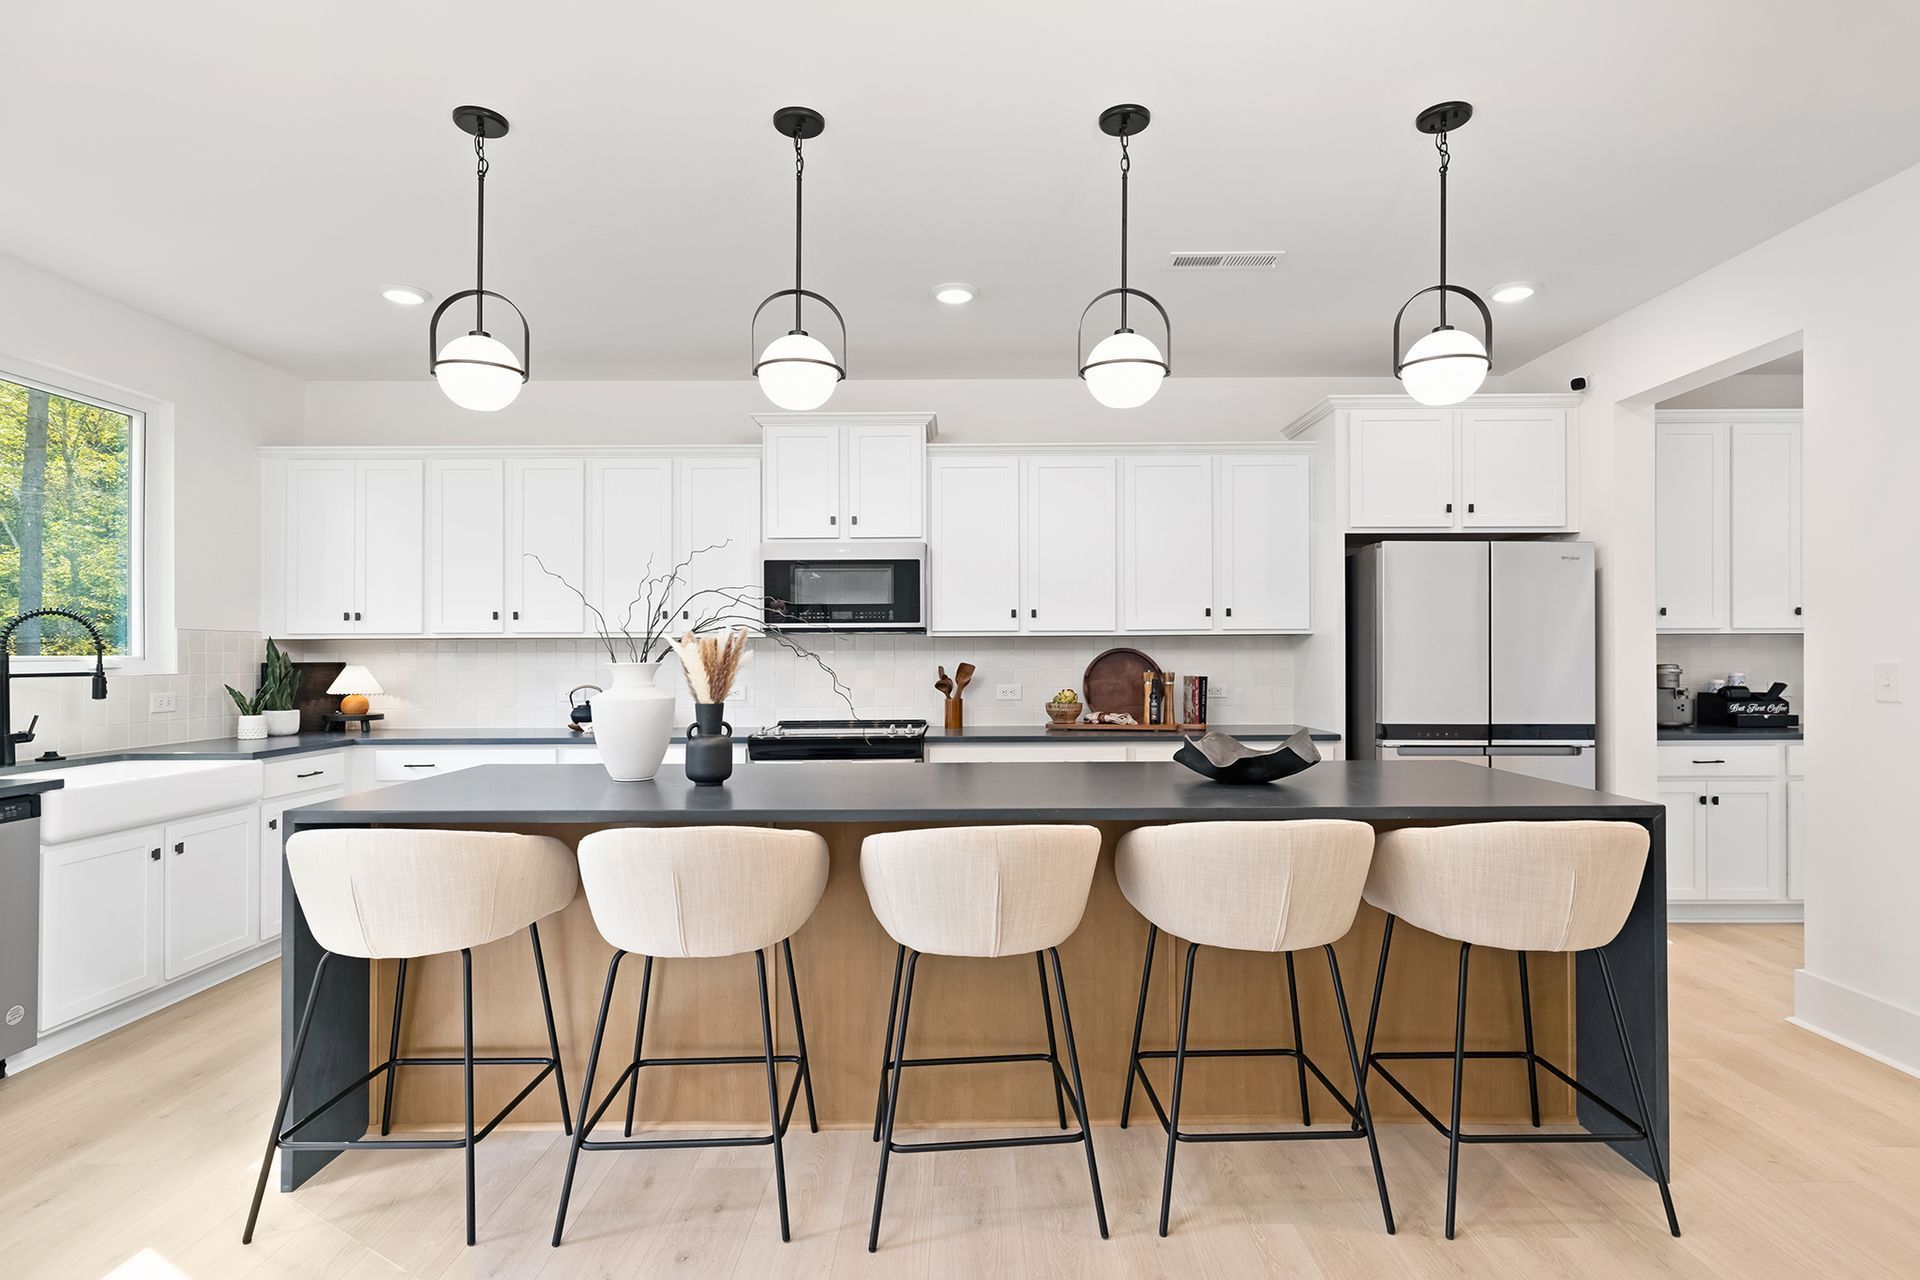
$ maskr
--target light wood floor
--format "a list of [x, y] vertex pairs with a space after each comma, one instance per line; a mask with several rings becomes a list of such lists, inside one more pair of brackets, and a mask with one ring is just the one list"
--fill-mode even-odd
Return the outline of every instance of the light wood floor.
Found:
[[276, 1088], [277, 972], [268, 966], [0, 1085], [0, 1274], [10, 1277], [435, 1277], [1044, 1275], [1381, 1277], [1914, 1276], [1920, 1253], [1920, 1082], [1784, 1023], [1801, 932], [1793, 926], [1681, 926], [1673, 931], [1672, 976], [1674, 1188], [1685, 1238], [1666, 1235], [1654, 1187], [1610, 1154], [1587, 1148], [1472, 1147], [1463, 1156], [1460, 1238], [1441, 1238], [1445, 1143], [1425, 1127], [1392, 1126], [1381, 1141], [1401, 1234], [1384, 1236], [1361, 1143], [1182, 1146], [1171, 1239], [1154, 1236], [1163, 1142], [1156, 1128], [1096, 1130], [1114, 1239], [1098, 1240], [1078, 1147], [895, 1158], [880, 1255], [863, 1251], [876, 1151], [861, 1132], [793, 1133], [786, 1147], [795, 1242], [781, 1245], [766, 1150], [584, 1155], [565, 1247], [546, 1244], [566, 1150], [559, 1134], [504, 1131], [479, 1148], [480, 1246], [462, 1247], [461, 1162], [456, 1152], [356, 1153], [341, 1158], [294, 1196], [270, 1192], [255, 1245], [237, 1243]]

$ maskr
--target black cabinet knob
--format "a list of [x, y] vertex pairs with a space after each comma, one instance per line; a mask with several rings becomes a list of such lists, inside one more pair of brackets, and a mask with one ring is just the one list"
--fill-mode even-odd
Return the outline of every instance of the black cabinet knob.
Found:
[[857, 526], [858, 522], [858, 517], [857, 514], [850, 516], [850, 524]]
[[1231, 617], [1233, 612], [1231, 606], [1225, 608], [1225, 616]]
[[1720, 796], [1715, 795], [1711, 797], [1711, 803], [1716, 806], [1720, 804]]
[[1209, 617], [1210, 619], [1212, 611], [1210, 607], [1204, 608], [1204, 616]]
[[829, 515], [829, 522], [830, 526], [837, 526], [837, 515]]
[[1030, 609], [1030, 618], [1037, 618], [1037, 609]]
[[496, 610], [491, 612], [491, 620], [499, 620], [500, 614], [498, 610]]
[[1668, 608], [1663, 606], [1658, 609], [1659, 616], [1667, 616], [1668, 612]]
[[1799, 606], [1795, 606], [1793, 612], [1795, 616], [1802, 616], [1804, 610]]
[[1012, 608], [1014, 609], [1010, 609], [1010, 618], [1017, 619], [1017, 608]]
[[512, 620], [520, 620], [520, 612], [517, 610], [513, 610], [511, 614]]
[[174, 846], [174, 853], [178, 856], [184, 853], [185, 846], [184, 842], [177, 842]]
[[359, 611], [355, 611], [353, 615], [353, 620], [357, 622], [362, 620], [362, 613]]
[[1471, 514], [1476, 511], [1476, 504], [1471, 502], [1467, 504], [1467, 512]]
[[351, 621], [351, 615], [350, 611], [343, 611], [342, 617], [344, 621]]
[[162, 856], [162, 850], [157, 847], [150, 850], [150, 860], [159, 861]]
[[1454, 504], [1450, 502], [1445, 504], [1445, 512], [1451, 514], [1453, 511]]
[[1708, 797], [1703, 793], [1698, 798], [1698, 802], [1701, 806], [1705, 806], [1708, 802]]
[[268, 830], [277, 830], [279, 825], [279, 819], [270, 819], [267, 824]]

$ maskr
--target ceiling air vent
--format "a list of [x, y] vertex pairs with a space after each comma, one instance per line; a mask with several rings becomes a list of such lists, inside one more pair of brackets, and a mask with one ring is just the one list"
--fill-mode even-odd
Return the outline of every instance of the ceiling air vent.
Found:
[[1285, 255], [1283, 251], [1177, 251], [1169, 254], [1166, 268], [1174, 270], [1237, 270], [1274, 269]]

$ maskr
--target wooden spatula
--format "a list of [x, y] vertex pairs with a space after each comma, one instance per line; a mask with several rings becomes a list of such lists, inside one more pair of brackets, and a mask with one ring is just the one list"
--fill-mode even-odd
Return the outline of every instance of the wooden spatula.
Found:
[[957, 697], [961, 696], [976, 671], [974, 664], [964, 662], [956, 666], [954, 688], [952, 696]]
[[946, 673], [943, 666], [937, 666], [938, 678], [933, 686], [946, 697], [952, 697], [954, 690], [954, 682]]

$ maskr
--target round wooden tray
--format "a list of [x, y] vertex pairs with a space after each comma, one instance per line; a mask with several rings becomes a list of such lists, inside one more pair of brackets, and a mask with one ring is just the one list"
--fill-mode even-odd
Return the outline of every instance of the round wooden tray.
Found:
[[1105, 651], [1090, 662], [1083, 675], [1082, 697], [1088, 711], [1094, 714], [1127, 713], [1141, 720], [1143, 707], [1143, 678], [1149, 673], [1160, 679], [1165, 675], [1151, 657], [1136, 649], [1121, 647]]

